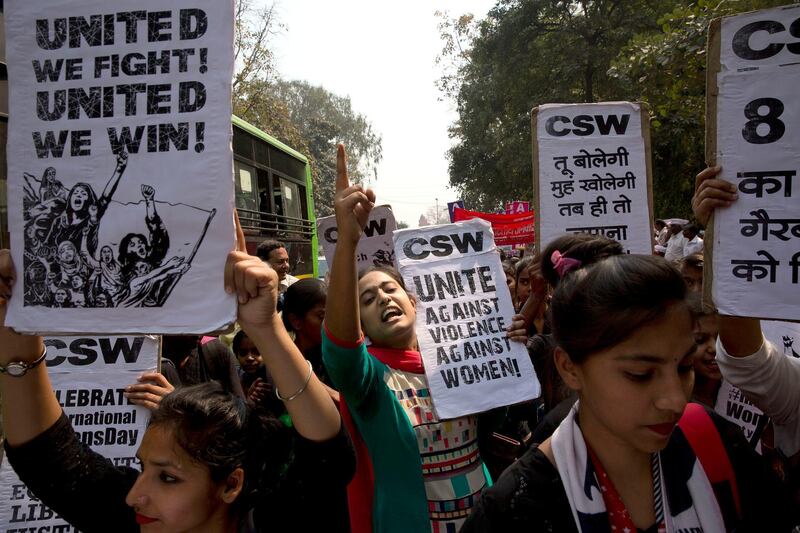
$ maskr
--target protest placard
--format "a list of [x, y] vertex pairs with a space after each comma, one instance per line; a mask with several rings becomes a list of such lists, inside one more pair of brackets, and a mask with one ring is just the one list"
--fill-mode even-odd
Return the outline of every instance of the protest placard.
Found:
[[[370, 266], [395, 265], [395, 257], [392, 239], [392, 233], [397, 227], [394, 215], [390, 205], [375, 206], [371, 212], [358, 244], [356, 253], [357, 265], [359, 270]], [[335, 215], [318, 219], [317, 224], [318, 241], [322, 244], [324, 254], [328, 264], [332, 265], [338, 235]]]
[[[119, 466], [138, 468], [135, 456], [144, 434], [149, 416], [148, 409], [129, 404], [123, 393], [125, 386], [135, 383], [140, 373], [157, 369], [159, 344], [155, 337], [51, 337], [44, 339], [48, 350], [46, 363], [55, 394], [81, 441]], [[77, 531], [33, 496], [4, 459], [0, 469], [0, 532], [4, 533], [36, 531], [67, 532]]]
[[491, 224], [495, 245], [502, 246], [524, 245], [535, 243], [535, 212], [525, 211], [517, 213], [505, 214], [486, 213], [468, 210], [456, 207], [454, 211], [454, 222], [477, 218], [485, 220]]
[[761, 453], [760, 439], [764, 429], [770, 419], [748, 399], [741, 390], [723, 379], [717, 394], [715, 409], [717, 413], [740, 427], [747, 441], [753, 446], [755, 450]]
[[800, 63], [798, 32], [789, 29], [800, 27], [800, 6], [796, 5], [742, 14], [713, 21], [709, 30], [706, 153], [707, 163], [722, 165], [719, 177], [737, 185], [739, 198], [731, 207], [717, 210], [705, 238], [707, 260], [706, 277], [713, 301], [722, 314], [780, 319], [797, 319], [800, 312], [800, 300], [797, 296], [800, 280], [800, 206], [797, 176], [800, 169]]
[[515, 313], [489, 223], [478, 218], [458, 223], [397, 231], [394, 235], [395, 252], [402, 276], [410, 292], [416, 294], [416, 325], [417, 337], [435, 410], [440, 419], [453, 418], [531, 399], [539, 396], [540, 386], [524, 344], [509, 340], [505, 331]]
[[153, 0], [145, 6], [134, 0], [120, 0], [112, 5], [102, 0], [55, 0], [44, 6], [37, 2], [11, 0], [5, 3], [9, 89], [8, 190], [12, 253], [19, 275], [20, 297], [11, 300], [6, 324], [23, 332], [168, 333], [201, 333], [219, 329], [235, 320], [235, 297], [225, 294], [222, 277], [226, 256], [234, 244], [231, 130], [231, 80], [233, 69], [233, 2], [210, 0]]
[[[753, 445], [757, 451], [761, 452], [760, 438], [769, 418], [748, 399], [740, 389], [723, 380], [716, 399], [715, 408], [716, 412], [741, 427], [747, 440]], [[800, 344], [800, 324], [782, 321], [762, 321], [761, 326], [764, 338], [773, 344], [787, 357], [800, 358], [800, 347], [795, 345], [795, 339]], [[775, 432], [778, 437], [784, 430], [780, 426], [775, 426]]]
[[645, 104], [624, 102], [609, 102], [593, 104], [546, 104], [533, 109], [532, 114], [534, 186], [536, 221], [537, 249], [541, 250], [553, 238], [565, 233], [587, 233], [604, 235], [621, 243], [626, 252], [652, 254], [652, 175], [650, 163], [649, 119]]

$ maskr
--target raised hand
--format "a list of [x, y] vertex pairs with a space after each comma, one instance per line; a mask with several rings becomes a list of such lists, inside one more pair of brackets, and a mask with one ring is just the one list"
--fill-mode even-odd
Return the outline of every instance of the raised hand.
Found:
[[117, 155], [117, 165], [120, 169], [124, 169], [127, 165], [128, 161], [128, 156], [127, 152], [123, 151], [120, 151]]
[[695, 191], [692, 201], [692, 209], [695, 217], [703, 226], [707, 225], [711, 215], [716, 208], [722, 208], [729, 207], [738, 197], [736, 186], [730, 182], [715, 177], [721, 170], [720, 166], [706, 168], [696, 176], [696, 184]]
[[144, 199], [148, 201], [153, 200], [155, 191], [154, 187], [148, 185], [142, 184], [141, 187], [141, 192]]
[[236, 295], [238, 300], [238, 321], [249, 336], [253, 337], [252, 332], [260, 327], [271, 326], [277, 317], [278, 288], [279, 282], [277, 273], [268, 264], [257, 257], [251, 256], [247, 253], [244, 235], [238, 216], [234, 210], [234, 219], [237, 237], [236, 250], [229, 252], [224, 273], [224, 286], [227, 293]]
[[337, 148], [337, 170], [336, 191], [334, 202], [338, 231], [338, 239], [340, 243], [344, 241], [356, 245], [367, 222], [370, 212], [375, 204], [375, 196], [374, 192], [359, 185], [350, 185], [347, 169], [347, 158], [344, 145], [340, 143]]
[[[37, 336], [20, 335], [5, 327], [5, 319], [8, 300], [12, 297], [12, 288], [16, 281], [16, 276], [10, 250], [0, 250], [0, 363], [5, 364], [12, 359], [32, 361], [42, 353], [43, 339]], [[21, 290], [18, 297], [22, 297]]]

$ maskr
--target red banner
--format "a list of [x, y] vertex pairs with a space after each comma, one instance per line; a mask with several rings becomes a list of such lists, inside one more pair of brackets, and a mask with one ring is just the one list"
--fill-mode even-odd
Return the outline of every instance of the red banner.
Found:
[[476, 218], [482, 219], [491, 223], [494, 234], [495, 244], [499, 246], [506, 245], [528, 244], [533, 243], [535, 239], [534, 232], [534, 211], [515, 214], [497, 214], [472, 211], [456, 207], [454, 210], [454, 222]]

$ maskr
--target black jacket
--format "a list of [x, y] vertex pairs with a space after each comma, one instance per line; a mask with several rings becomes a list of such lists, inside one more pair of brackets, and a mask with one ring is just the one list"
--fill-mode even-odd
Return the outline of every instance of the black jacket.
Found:
[[[137, 479], [138, 471], [129, 467], [118, 467], [80, 442], [67, 417], [63, 414], [52, 427], [22, 446], [11, 447], [6, 443], [6, 456], [18, 476], [42, 502], [83, 533], [134, 533], [140, 531], [133, 509], [125, 504], [125, 497]], [[348, 531], [346, 502], [337, 499], [353, 475], [355, 468], [355, 452], [343, 425], [340, 433], [331, 440], [318, 443], [304, 439], [295, 433], [293, 457], [281, 486], [257, 499], [249, 521], [255, 523], [255, 531]]]
[[[494, 486], [483, 492], [480, 500], [462, 528], [461, 533], [492, 532], [514, 533], [533, 532], [578, 533], [566, 494], [557, 470], [538, 448], [530, 448], [520, 460], [506, 470]], [[797, 513], [789, 499], [788, 492], [771, 470], [746, 441], [739, 428], [715, 414], [710, 413], [724, 444], [736, 476], [742, 509], [742, 519], [737, 521], [734, 510], [718, 497], [729, 532], [777, 533], [790, 532]], [[715, 492], [724, 493], [715, 486]]]

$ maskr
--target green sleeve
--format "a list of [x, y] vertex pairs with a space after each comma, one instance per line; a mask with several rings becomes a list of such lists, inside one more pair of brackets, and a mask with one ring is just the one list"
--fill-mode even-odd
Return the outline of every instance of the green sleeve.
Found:
[[363, 418], [370, 418], [370, 409], [375, 409], [376, 404], [374, 400], [383, 381], [386, 366], [369, 355], [363, 341], [356, 346], [350, 347], [343, 346], [330, 338], [323, 328], [322, 339], [322, 355], [324, 364], [329, 375], [337, 389], [343, 394], [349, 407], [358, 412]]

